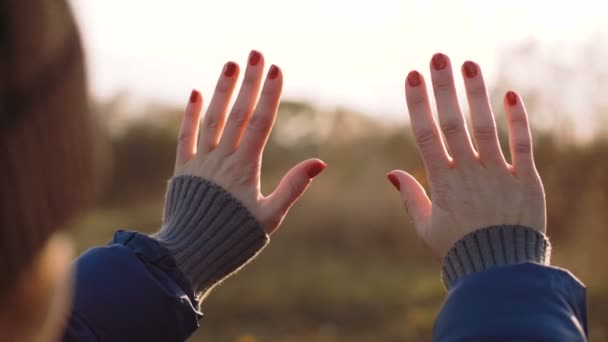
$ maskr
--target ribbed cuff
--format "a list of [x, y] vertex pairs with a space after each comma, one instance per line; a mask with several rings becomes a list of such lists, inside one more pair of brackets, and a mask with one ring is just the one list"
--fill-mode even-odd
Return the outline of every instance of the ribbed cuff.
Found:
[[170, 251], [180, 269], [191, 281], [196, 297], [200, 300], [206, 296], [210, 289], [242, 267], [256, 255], [269, 241], [268, 236], [253, 216], [236, 198], [216, 184], [195, 176], [184, 175], [175, 177], [170, 180], [166, 197], [163, 228], [154, 237]]
[[441, 270], [444, 285], [449, 289], [456, 280], [465, 275], [486, 270], [498, 266], [517, 264], [527, 262], [534, 262], [546, 265], [550, 263], [551, 246], [547, 237], [536, 230], [524, 226], [503, 225], [494, 226], [478, 230], [467, 235], [456, 243], [444, 257]]

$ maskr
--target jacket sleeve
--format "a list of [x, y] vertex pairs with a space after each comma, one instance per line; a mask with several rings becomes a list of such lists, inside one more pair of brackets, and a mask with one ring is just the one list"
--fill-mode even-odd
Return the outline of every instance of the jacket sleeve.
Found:
[[586, 341], [587, 329], [585, 290], [582, 284], [567, 271], [533, 263], [498, 267], [463, 277], [451, 288], [440, 312], [433, 331], [434, 341], [472, 341], [481, 340], [504, 341], [520, 340], [539, 341]]
[[148, 236], [133, 232], [119, 231], [108, 246], [93, 249], [83, 254], [76, 262], [76, 284], [74, 306], [65, 336], [65, 341], [183, 341], [198, 328], [198, 320], [202, 315], [198, 310], [201, 301], [222, 281], [236, 272], [255, 257], [269, 243], [269, 237], [255, 218], [243, 204], [230, 193], [213, 182], [194, 176], [183, 175], [172, 178], [168, 185], [162, 229], [155, 234]]
[[156, 240], [134, 232], [118, 231], [109, 245], [92, 249], [86, 252], [75, 261], [75, 293], [72, 311], [64, 337], [64, 341], [183, 341], [197, 329], [199, 318], [203, 315], [196, 309], [198, 305], [188, 280], [178, 268], [173, 258], [165, 247], [161, 246]]
[[433, 341], [587, 341], [586, 295], [584, 285], [567, 271], [549, 266], [550, 246], [545, 235], [528, 228], [516, 226], [497, 226], [477, 231], [458, 241], [443, 261], [442, 274], [448, 293], [434, 326]]

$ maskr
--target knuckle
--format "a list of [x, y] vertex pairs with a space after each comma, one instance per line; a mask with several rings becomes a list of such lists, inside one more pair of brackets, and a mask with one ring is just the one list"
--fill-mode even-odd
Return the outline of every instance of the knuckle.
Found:
[[493, 125], [481, 125], [475, 127], [474, 132], [475, 138], [480, 141], [485, 141], [495, 139], [496, 135], [496, 127]]
[[195, 116], [197, 113], [193, 110], [186, 110], [185, 109], [183, 118], [182, 123], [186, 123], [191, 121]]
[[218, 118], [216, 117], [210, 117], [212, 116], [205, 118], [204, 122], [204, 126], [206, 129], [213, 130], [219, 128], [220, 122]]
[[230, 91], [232, 87], [231, 83], [227, 81], [223, 81], [218, 83], [215, 90], [215, 93], [223, 96], [227, 95]]
[[511, 115], [509, 118], [509, 123], [513, 125], [514, 126], [518, 126], [524, 128], [526, 128], [528, 125], [528, 121], [526, 117], [522, 115]]
[[417, 110], [424, 109], [426, 105], [427, 101], [424, 95], [420, 94], [416, 94], [409, 97], [408, 103], [411, 109], [413, 110]]
[[277, 88], [275, 85], [271, 84], [270, 85], [266, 84], [262, 90], [261, 95], [262, 99], [263, 98], [273, 99], [277, 94]]
[[246, 110], [239, 108], [235, 108], [231, 114], [229, 118], [231, 125], [236, 127], [239, 128], [246, 126], [248, 119], [248, 114]]
[[470, 85], [467, 90], [468, 95], [472, 98], [476, 99], [486, 97], [487, 95], [486, 89], [483, 83], [484, 82], [472, 82], [474, 83]]
[[251, 119], [249, 124], [249, 128], [253, 130], [253, 131], [260, 132], [266, 131], [272, 124], [272, 119], [265, 115], [254, 115]]
[[402, 202], [405, 210], [407, 214], [411, 217], [411, 212], [410, 203], [407, 199], [403, 199]]
[[243, 87], [250, 87], [254, 86], [257, 80], [257, 76], [255, 75], [249, 74], [245, 76], [243, 80]]
[[300, 195], [304, 190], [306, 186], [310, 181], [309, 179], [303, 180], [305, 179], [299, 179], [295, 180], [291, 180], [287, 182], [287, 191], [289, 198], [293, 199], [295, 201]]
[[415, 131], [415, 138], [416, 142], [420, 147], [425, 148], [434, 145], [436, 141], [436, 134], [434, 130], [430, 128], [420, 128]]
[[439, 94], [443, 94], [451, 92], [453, 88], [452, 89], [452, 84], [448, 79], [440, 78], [434, 83], [434, 87], [435, 93]]
[[456, 119], [449, 119], [442, 122], [441, 123], [441, 128], [446, 137], [451, 136], [456, 136], [460, 134], [463, 130], [463, 123]]
[[291, 198], [295, 198], [299, 193], [299, 188], [295, 183], [294, 181], [291, 181], [287, 182], [287, 188], [288, 196]]
[[526, 141], [519, 141], [521, 142], [516, 142], [514, 145], [514, 152], [520, 154], [530, 154], [532, 150], [532, 147], [530, 142]]
[[189, 133], [191, 132], [183, 130], [185, 131], [181, 131], [178, 136], [178, 143], [181, 144], [186, 144], [190, 139], [191, 134]]

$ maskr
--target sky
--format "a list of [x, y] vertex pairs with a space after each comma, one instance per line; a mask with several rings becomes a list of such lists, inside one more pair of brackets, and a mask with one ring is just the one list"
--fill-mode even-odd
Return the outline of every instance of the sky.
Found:
[[192, 88], [201, 89], [204, 99], [210, 100], [217, 78], [225, 61], [232, 60], [244, 66], [250, 49], [256, 49], [264, 53], [268, 68], [272, 62], [281, 67], [285, 76], [284, 97], [305, 100], [327, 107], [346, 107], [383, 117], [403, 117], [405, 105], [403, 90], [404, 79], [409, 70], [416, 69], [429, 77], [429, 60], [434, 53], [439, 51], [449, 55], [455, 67], [469, 59], [480, 63], [488, 80], [492, 80], [497, 71], [497, 60], [503, 50], [531, 39], [547, 44], [567, 44], [580, 42], [605, 29], [608, 10], [596, 1], [512, 1], [320, 0], [293, 1], [281, 0], [177, 0], [169, 1], [147, 0], [71, 0], [82, 33], [87, 55], [90, 86], [94, 96], [103, 100], [126, 90], [134, 101], [155, 101], [178, 105], [185, 104]]

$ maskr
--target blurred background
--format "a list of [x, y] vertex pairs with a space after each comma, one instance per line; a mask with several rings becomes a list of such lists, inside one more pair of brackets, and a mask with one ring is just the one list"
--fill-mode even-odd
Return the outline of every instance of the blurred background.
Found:
[[[403, 89], [406, 72], [416, 68], [428, 78], [429, 58], [438, 50], [450, 56], [456, 70], [467, 58], [481, 63], [501, 130], [501, 140], [506, 141], [502, 97], [507, 90], [515, 89], [524, 97], [534, 128], [536, 160], [547, 191], [549, 235], [554, 245], [553, 264], [568, 268], [587, 284], [591, 340], [608, 340], [608, 273], [602, 263], [608, 256], [605, 242], [608, 238], [608, 66], [604, 63], [608, 55], [608, 9], [597, 2], [583, 1], [561, 5], [551, 1], [406, 1], [402, 0], [336, 1], [164, 1], [72, 0], [72, 4], [85, 43], [93, 112], [99, 125], [104, 166], [104, 194], [94, 209], [72, 226], [80, 251], [107, 242], [118, 227], [149, 232], [159, 229], [165, 186], [172, 172], [177, 131], [190, 90], [197, 87], [208, 101], [224, 62], [233, 60], [243, 65], [251, 48], [264, 52], [267, 63], [281, 66], [285, 75], [284, 95], [275, 128], [264, 155], [262, 189], [268, 194], [288, 168], [304, 158], [319, 157], [330, 165], [291, 212], [271, 243], [255, 262], [226, 282], [203, 303], [204, 319], [191, 341], [429, 341], [433, 322], [445, 293], [439, 278], [439, 266], [419, 242], [385, 173], [397, 168], [409, 171], [425, 183], [425, 174], [408, 126]], [[462, 96], [462, 81], [456, 76]]]

